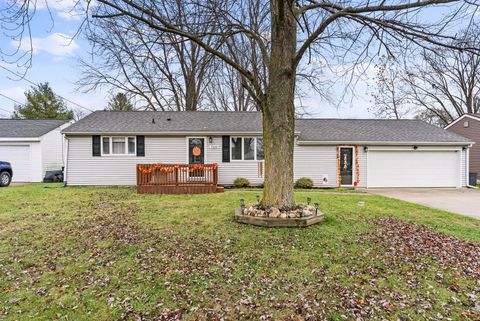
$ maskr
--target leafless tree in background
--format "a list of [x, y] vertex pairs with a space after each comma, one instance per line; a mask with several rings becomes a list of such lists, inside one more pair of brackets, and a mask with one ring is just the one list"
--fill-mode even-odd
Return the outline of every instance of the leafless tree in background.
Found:
[[402, 81], [403, 71], [404, 70], [400, 63], [391, 57], [383, 56], [375, 67], [376, 77], [375, 90], [372, 94], [373, 98], [374, 106], [371, 111], [379, 118], [384, 118], [399, 119], [407, 117], [409, 112], [408, 107], [408, 101], [405, 89], [405, 85]]
[[[214, 60], [212, 55], [207, 53], [196, 43], [183, 40], [179, 36], [153, 29], [146, 29], [138, 25], [137, 21], [127, 16], [106, 19], [95, 19], [85, 31], [87, 39], [92, 45], [90, 59], [81, 59], [79, 62], [83, 72], [83, 76], [78, 82], [79, 87], [88, 91], [101, 87], [121, 90], [137, 98], [137, 106], [143, 109], [158, 110], [185, 110], [190, 111], [202, 108], [202, 96], [209, 79], [214, 71]], [[194, 19], [188, 23], [193, 28], [199, 29], [191, 32], [209, 32], [209, 24], [202, 21], [202, 13], [193, 13]], [[185, 14], [180, 7], [175, 17], [175, 24], [187, 24]], [[209, 45], [216, 46], [213, 37]]]
[[[262, 204], [289, 207], [294, 204], [293, 191], [293, 154], [295, 135], [295, 93], [297, 82], [297, 72], [302, 64], [307, 64], [318, 56], [325, 57], [328, 64], [363, 66], [383, 52], [395, 57], [395, 51], [408, 46], [427, 48], [433, 45], [476, 52], [474, 47], [460, 46], [452, 42], [455, 38], [452, 29], [460, 23], [468, 24], [478, 9], [476, 3], [458, 0], [357, 0], [338, 1], [296, 0], [261, 0], [261, 7], [267, 11], [268, 32], [262, 33], [250, 28], [252, 22], [242, 13], [250, 11], [251, 1], [243, 0], [97, 0], [92, 12], [94, 19], [111, 19], [125, 16], [134, 20], [140, 30], [154, 30], [176, 36], [179, 41], [194, 42], [207, 53], [222, 61], [236, 71], [242, 79], [242, 84], [263, 112], [263, 132], [265, 156], [265, 185]], [[236, 58], [230, 46], [240, 40], [253, 43], [265, 66], [266, 73], [265, 82], [256, 77], [256, 65], [247, 64]], [[190, 21], [192, 14], [199, 12], [203, 15], [202, 21], [208, 25], [208, 30], [203, 30]], [[179, 4], [188, 21], [175, 21]], [[428, 14], [428, 8], [434, 6], [442, 13], [437, 15]], [[22, 5], [25, 0], [13, 0], [13, 4]]]
[[[408, 59], [402, 63], [392, 61], [386, 62], [378, 67], [376, 92], [373, 94], [377, 115], [387, 118], [396, 118], [415, 117], [436, 125], [443, 127], [465, 113], [480, 113], [480, 56], [475, 52], [468, 50], [459, 50], [442, 47], [435, 47], [430, 50], [423, 50], [417, 60]], [[472, 29], [462, 32], [458, 39], [451, 42], [451, 47], [469, 47], [480, 48], [480, 29], [476, 24]]]

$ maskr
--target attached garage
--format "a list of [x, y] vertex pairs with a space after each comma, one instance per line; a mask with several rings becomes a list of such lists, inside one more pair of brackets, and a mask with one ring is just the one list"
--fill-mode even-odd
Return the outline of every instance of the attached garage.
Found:
[[61, 170], [63, 166], [64, 146], [61, 130], [70, 123], [64, 120], [34, 120], [12, 119], [0, 119], [0, 161], [5, 161], [11, 163], [13, 171], [12, 182], [41, 182], [47, 171]]
[[371, 188], [394, 187], [462, 187], [462, 149], [456, 150], [412, 150], [377, 150], [373, 149], [368, 151], [367, 172], [367, 187]]

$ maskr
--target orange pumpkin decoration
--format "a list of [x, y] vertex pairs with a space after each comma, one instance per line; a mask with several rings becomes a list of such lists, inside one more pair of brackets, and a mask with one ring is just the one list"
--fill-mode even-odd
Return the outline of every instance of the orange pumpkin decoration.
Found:
[[201, 148], [197, 146], [192, 149], [192, 154], [195, 156], [200, 156], [201, 154]]

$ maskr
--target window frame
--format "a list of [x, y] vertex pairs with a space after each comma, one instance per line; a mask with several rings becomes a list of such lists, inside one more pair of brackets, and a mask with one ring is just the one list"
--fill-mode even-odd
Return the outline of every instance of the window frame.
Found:
[[[235, 162], [262, 162], [265, 160], [263, 159], [258, 159], [257, 156], [257, 143], [258, 139], [263, 139], [263, 137], [257, 136], [230, 136], [230, 147], [229, 151], [230, 155], [230, 161]], [[245, 149], [244, 146], [245, 142], [244, 138], [253, 138], [254, 140], [254, 159], [245, 159], [245, 155], [244, 153]], [[232, 145], [232, 139], [241, 139], [241, 159], [235, 159], [233, 158]]]
[[[119, 157], [132, 156], [136, 156], [137, 146], [137, 141], [136, 136], [119, 136], [115, 135], [113, 136], [101, 136], [101, 156], [105, 156], [110, 157], [108, 156]], [[124, 138], [125, 144], [124, 153], [120, 154], [114, 154], [113, 151], [113, 138]], [[134, 152], [129, 154], [128, 143], [129, 138], [133, 138], [134, 146]], [[103, 142], [104, 138], [107, 138], [109, 142], [109, 153], [104, 153], [104, 147]]]

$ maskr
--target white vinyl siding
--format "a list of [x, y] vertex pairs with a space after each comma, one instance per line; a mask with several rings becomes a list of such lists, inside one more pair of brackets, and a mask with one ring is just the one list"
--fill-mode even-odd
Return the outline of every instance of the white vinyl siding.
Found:
[[46, 134], [41, 137], [42, 166], [42, 179], [44, 176], [46, 171], [61, 170], [63, 166], [64, 158], [64, 148], [65, 144], [63, 135], [61, 134], [61, 130], [67, 125], [65, 125]]
[[[208, 163], [218, 163], [219, 165], [218, 170], [219, 184], [224, 185], [232, 185], [234, 180], [238, 177], [246, 178], [250, 181], [251, 185], [259, 185], [263, 183], [263, 177], [259, 175], [259, 163], [264, 161], [256, 161], [252, 160], [246, 161], [233, 161], [222, 163], [222, 136], [214, 136], [211, 143], [207, 143], [206, 155]], [[265, 170], [263, 165], [263, 172]]]
[[122, 155], [122, 157], [112, 157], [108, 156], [92, 157], [92, 136], [69, 136], [68, 166], [67, 167], [68, 172], [67, 177], [69, 185], [136, 185], [136, 164], [151, 163], [186, 163], [187, 152], [186, 141], [186, 137], [165, 137], [145, 136], [145, 157], [138, 157], [135, 155]]
[[[188, 162], [187, 136], [145, 136], [145, 157], [137, 157], [133, 155], [125, 155], [121, 157], [92, 157], [92, 136], [69, 136], [68, 185], [136, 185], [136, 175], [135, 168], [137, 163], [177, 163], [184, 164]], [[337, 187], [337, 147], [333, 145], [328, 146], [322, 145], [316, 146], [296, 145], [294, 152], [294, 180], [304, 176], [313, 179], [315, 187]], [[231, 185], [236, 177], [243, 177], [248, 179], [252, 185], [258, 185], [263, 183], [263, 178], [259, 171], [259, 162], [264, 166], [263, 161], [238, 161], [222, 162], [222, 136], [212, 136], [212, 143], [209, 142], [209, 135], [205, 135], [205, 163], [218, 163], [219, 185]], [[364, 149], [364, 145], [358, 146], [359, 174], [360, 179], [358, 187], [367, 187], [368, 182], [367, 171], [371, 156], [375, 149], [392, 149], [392, 146], [370, 146], [367, 153]], [[450, 147], [457, 150], [457, 155], [462, 158], [456, 164], [454, 170], [457, 170], [458, 185], [465, 186], [466, 178], [465, 153], [458, 147]], [[386, 175], [383, 179], [387, 185], [391, 184], [392, 178]], [[405, 155], [398, 160], [399, 164], [408, 161], [409, 158]], [[411, 150], [411, 146], [399, 146], [394, 149]], [[322, 184], [323, 175], [328, 175], [328, 184]], [[369, 175], [375, 170], [374, 166], [369, 166]], [[419, 163], [431, 161], [428, 157]], [[431, 149], [437, 147], [423, 147], [418, 148]], [[453, 166], [453, 163], [445, 166]]]

